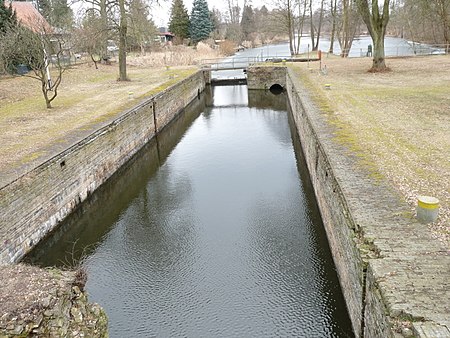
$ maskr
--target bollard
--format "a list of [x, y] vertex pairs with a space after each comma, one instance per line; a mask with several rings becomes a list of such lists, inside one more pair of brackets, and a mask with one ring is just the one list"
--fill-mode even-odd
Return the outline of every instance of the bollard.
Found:
[[417, 218], [420, 222], [425, 224], [434, 222], [437, 220], [439, 208], [439, 201], [437, 198], [428, 196], [418, 196], [418, 203], [416, 211], [417, 213]]
[[131, 100], [133, 99], [133, 94], [135, 94], [131, 91], [129, 91], [128, 94], [128, 99]]

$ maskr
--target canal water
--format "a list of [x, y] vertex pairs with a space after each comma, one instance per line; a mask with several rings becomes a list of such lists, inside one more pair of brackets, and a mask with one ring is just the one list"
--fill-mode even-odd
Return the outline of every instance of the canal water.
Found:
[[248, 91], [246, 86], [218, 86], [203, 95], [85, 203], [52, 235], [27, 257], [25, 261], [44, 266], [70, 266], [80, 263], [86, 268], [89, 276], [86, 286], [90, 300], [104, 307], [109, 317], [110, 337], [353, 337], [351, 326], [299, 143], [283, 94], [277, 96], [265, 91]]

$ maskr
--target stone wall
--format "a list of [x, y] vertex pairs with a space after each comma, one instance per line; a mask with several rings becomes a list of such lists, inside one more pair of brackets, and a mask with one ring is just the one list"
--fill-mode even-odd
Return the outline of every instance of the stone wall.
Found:
[[62, 271], [55, 269], [43, 269], [19, 264], [19, 265], [2, 266], [2, 286], [0, 290], [0, 337], [108, 337], [107, 328], [107, 318], [105, 312], [99, 305], [89, 303], [84, 290], [85, 274], [80, 270], [76, 272]]
[[362, 315], [363, 311], [362, 304], [362, 299], [364, 284], [364, 262], [356, 246], [357, 236], [354, 223], [342, 192], [340, 184], [334, 174], [336, 168], [332, 166], [321, 141], [328, 135], [332, 134], [330, 129], [323, 121], [319, 121], [311, 114], [314, 110], [310, 102], [306, 102], [297, 92], [304, 89], [298, 87], [298, 83], [293, 82], [289, 76], [286, 87], [295, 123], [300, 137], [303, 151], [317, 200], [340, 281], [342, 289], [352, 323], [355, 332], [361, 332]]
[[285, 88], [286, 86], [286, 66], [252, 66], [247, 69], [247, 81], [248, 89], [270, 89], [271, 85], [278, 84]]
[[205, 77], [202, 71], [197, 73], [156, 95], [145, 100], [131, 110], [126, 111], [117, 118], [94, 132], [30, 171], [24, 173], [17, 179], [0, 188], [0, 208], [1, 212], [0, 229], [0, 264], [17, 262], [38, 242], [55, 228], [57, 224], [76, 208], [84, 200], [126, 162], [152, 138], [154, 134], [162, 129], [196, 97], [205, 89]]
[[293, 69], [287, 69], [286, 88], [295, 122], [322, 217], [354, 331], [357, 337], [450, 337], [450, 256], [447, 249], [432, 237], [426, 226], [418, 223], [401, 197], [391, 189], [388, 182], [380, 178], [375, 182], [367, 171], [358, 162], [357, 156], [334, 138], [335, 127], [328, 121], [330, 113], [321, 110], [314, 103], [307, 89]]

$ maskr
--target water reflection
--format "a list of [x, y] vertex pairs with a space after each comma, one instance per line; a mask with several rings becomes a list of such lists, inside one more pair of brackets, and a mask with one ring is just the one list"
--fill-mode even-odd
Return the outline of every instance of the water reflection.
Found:
[[245, 86], [215, 87], [213, 104], [206, 106], [198, 102], [197, 112], [188, 112], [173, 128], [169, 128], [130, 165], [103, 189], [105, 196], [93, 199], [64, 226], [69, 235], [60, 235], [58, 240], [53, 239], [36, 250], [33, 260], [45, 265], [56, 263], [80, 232], [80, 248], [95, 242], [85, 262], [89, 275], [87, 287], [91, 300], [98, 302], [106, 309], [110, 319], [110, 336], [115, 337], [137, 336], [148, 337], [259, 337], [290, 336], [345, 337], [353, 335], [323, 230], [308, 182], [305, 191], [299, 175], [305, 179], [305, 167], [298, 152], [299, 147], [294, 133], [292, 137], [286, 108], [282, 109], [280, 100], [275, 109], [262, 105], [261, 101], [270, 101], [269, 97], [254, 98], [252, 93], [248, 94]]
[[196, 100], [186, 108], [182, 114], [158, 135], [157, 139], [152, 140], [94, 194], [89, 197], [76, 211], [65, 220], [61, 226], [27, 256], [23, 261], [44, 266], [69, 266], [77, 264], [81, 256], [88, 256], [108, 232], [127, 207], [130, 201], [135, 199], [139, 195], [149, 178], [155, 174], [173, 150], [175, 146], [183, 137], [187, 129], [205, 108], [208, 100], [212, 96], [208, 86], [206, 95], [202, 95], [200, 100]]

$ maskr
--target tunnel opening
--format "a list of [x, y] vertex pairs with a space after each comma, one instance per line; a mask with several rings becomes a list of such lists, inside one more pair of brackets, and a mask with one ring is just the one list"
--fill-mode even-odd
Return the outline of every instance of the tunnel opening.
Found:
[[271, 93], [277, 95], [281, 94], [284, 90], [284, 88], [279, 84], [273, 84], [269, 89]]

